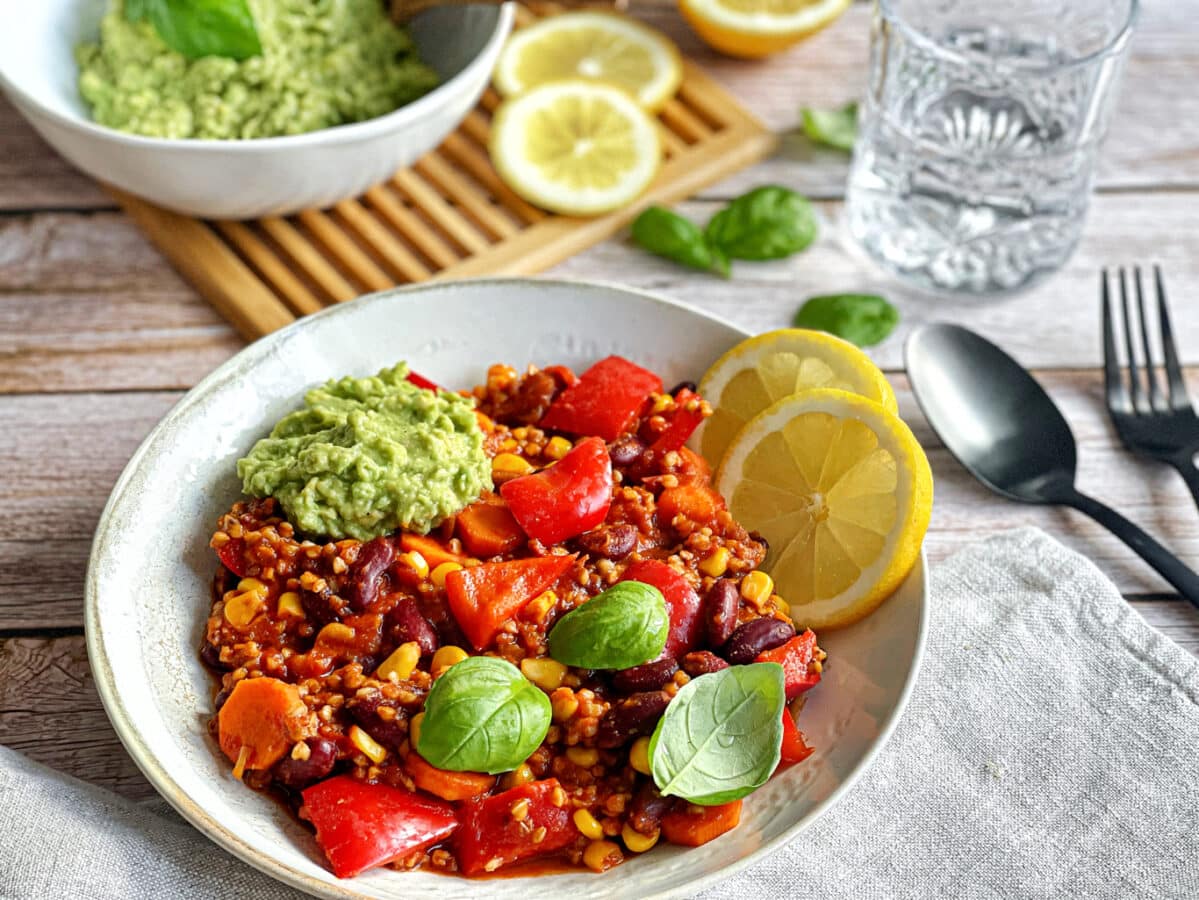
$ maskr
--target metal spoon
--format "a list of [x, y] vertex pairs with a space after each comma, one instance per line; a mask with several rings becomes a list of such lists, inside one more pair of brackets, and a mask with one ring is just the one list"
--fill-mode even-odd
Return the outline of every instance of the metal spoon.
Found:
[[961, 326], [937, 323], [920, 328], [909, 337], [905, 350], [907, 372], [917, 401], [940, 440], [967, 470], [995, 493], [1025, 503], [1069, 506], [1091, 517], [1123, 541], [1189, 601], [1199, 607], [1199, 576], [1139, 527], [1114, 510], [1075, 489], [1077, 446], [1069, 427], [1056, 405], [1026, 370], [995, 345]]

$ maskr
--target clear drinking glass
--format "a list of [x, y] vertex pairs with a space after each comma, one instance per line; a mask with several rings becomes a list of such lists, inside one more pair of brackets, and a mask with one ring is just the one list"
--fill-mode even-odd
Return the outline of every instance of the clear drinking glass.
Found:
[[1131, 0], [875, 0], [869, 74], [847, 194], [848, 227], [855, 240], [885, 268], [936, 289], [980, 293], [1021, 288], [1062, 266], [1079, 239], [1093, 183], [1098, 149], [1107, 126], [1138, 3]]

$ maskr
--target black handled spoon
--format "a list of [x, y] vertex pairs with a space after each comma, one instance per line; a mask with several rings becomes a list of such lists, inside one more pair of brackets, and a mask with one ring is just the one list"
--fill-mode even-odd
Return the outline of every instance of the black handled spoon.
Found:
[[982, 483], [1000, 495], [1025, 503], [1069, 506], [1093, 518], [1130, 547], [1191, 603], [1199, 607], [1199, 576], [1134, 523], [1106, 505], [1078, 491], [1075, 485], [1077, 451], [1074, 437], [1059, 409], [1031, 375], [998, 347], [962, 326], [939, 323], [921, 327], [910, 336], [905, 347], [906, 367], [915, 397], [936, 434], [956, 459]]

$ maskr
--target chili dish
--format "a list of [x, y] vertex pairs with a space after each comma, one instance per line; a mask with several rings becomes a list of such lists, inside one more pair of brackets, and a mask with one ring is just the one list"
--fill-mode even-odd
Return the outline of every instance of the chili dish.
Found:
[[[486, 382], [468, 392], [450, 393], [400, 365], [367, 379], [342, 379], [309, 393], [306, 408], [282, 420], [239, 466], [248, 492], [221, 518], [210, 543], [219, 559], [201, 658], [219, 679], [210, 730], [243, 785], [281, 797], [311, 828], [335, 875], [346, 879], [376, 866], [430, 869], [467, 876], [581, 866], [600, 873], [663, 842], [697, 847], [737, 827], [743, 800], [775, 772], [812, 754], [795, 722], [806, 692], [820, 682], [825, 655], [761, 570], [766, 542], [734, 521], [712, 484], [709, 464], [684, 444], [711, 409], [690, 383], [666, 390], [657, 375], [621, 357], [608, 357], [578, 375], [565, 366], [488, 369]], [[482, 481], [426, 466], [422, 478], [469, 486], [423, 505], [411, 498], [380, 511], [378, 496], [363, 497], [352, 482], [392, 485], [376, 468], [409, 463], [423, 452], [472, 474], [485, 461]], [[418, 448], [439, 427], [461, 448], [461, 460]], [[378, 451], [345, 453], [365, 432], [385, 435]], [[404, 434], [373, 425], [404, 406]], [[326, 401], [340, 410], [332, 420], [320, 411]]]

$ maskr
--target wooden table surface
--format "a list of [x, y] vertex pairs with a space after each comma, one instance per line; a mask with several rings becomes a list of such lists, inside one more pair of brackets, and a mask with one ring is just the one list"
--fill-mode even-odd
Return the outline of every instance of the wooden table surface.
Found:
[[[680, 209], [701, 222], [724, 200], [762, 182], [784, 183], [818, 200], [827, 225], [813, 249], [779, 263], [738, 265], [731, 281], [690, 274], [614, 238], [546, 273], [558, 277], [616, 281], [683, 299], [755, 331], [785, 326], [802, 299], [817, 293], [877, 289], [900, 305], [904, 323], [875, 354], [899, 390], [901, 410], [929, 451], [936, 480], [936, 504], [926, 547], [933, 566], [967, 542], [1019, 525], [1037, 525], [1096, 561], [1147, 620], [1192, 652], [1199, 653], [1199, 615], [1115, 539], [1075, 513], [1011, 505], [978, 487], [941, 448], [911, 399], [902, 370], [902, 344], [909, 329], [936, 318], [962, 322], [994, 339], [1032, 369], [1063, 408], [1080, 443], [1080, 484], [1142, 524], [1193, 566], [1199, 566], [1199, 515], [1180, 478], [1168, 468], [1135, 460], [1120, 448], [1102, 406], [1097, 287], [1100, 266], [1161, 262], [1174, 300], [1175, 323], [1192, 388], [1199, 384], [1199, 138], [1199, 19], [1194, 1], [1148, 0], [1133, 47], [1082, 245], [1061, 273], [1030, 293], [993, 302], [931, 298], [884, 281], [847, 251], [837, 232], [847, 158], [814, 148], [795, 133], [800, 106], [835, 106], [861, 94], [870, 9], [856, 4], [835, 26], [788, 54], [757, 64], [720, 58], [697, 42], [671, 8], [633, 6], [672, 36], [783, 138], [778, 156], [705, 191]], [[6, 524], [0, 539], [0, 741], [62, 770], [137, 798], [153, 793], [112, 733], [90, 679], [82, 630], [83, 578], [92, 532], [113, 482], [144, 435], [189, 386], [244, 345], [234, 332], [182, 281], [102, 192], [48, 149], [6, 102], [0, 100], [0, 511]]]

